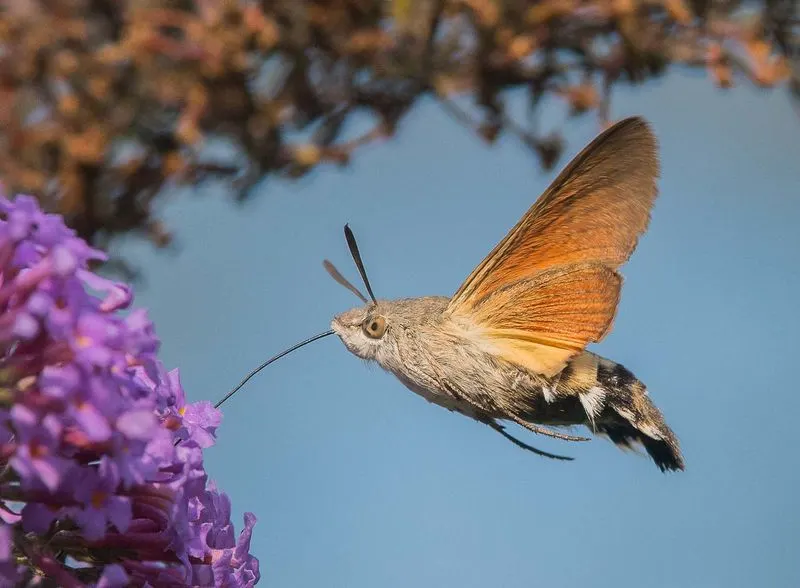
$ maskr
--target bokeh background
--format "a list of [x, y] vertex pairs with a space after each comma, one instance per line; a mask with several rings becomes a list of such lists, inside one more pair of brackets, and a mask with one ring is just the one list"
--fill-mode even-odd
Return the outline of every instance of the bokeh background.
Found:
[[[285, 587], [569, 587], [735, 587], [800, 585], [800, 469], [795, 428], [800, 407], [797, 372], [800, 286], [800, 121], [787, 94], [743, 87], [724, 95], [700, 76], [670, 75], [643, 88], [615, 91], [614, 117], [640, 113], [652, 122], [662, 148], [662, 180], [651, 226], [625, 270], [626, 283], [614, 332], [593, 350], [625, 365], [641, 378], [681, 440], [688, 470], [664, 476], [643, 456], [622, 453], [605, 439], [574, 445], [514, 431], [542, 448], [575, 456], [571, 463], [547, 461], [518, 449], [487, 428], [427, 403], [380, 369], [366, 367], [331, 337], [273, 364], [225, 406], [218, 444], [207, 452], [207, 469], [232, 498], [237, 526], [245, 509], [260, 517], [252, 543], [266, 585]], [[271, 178], [255, 187], [259, 194], [238, 208], [225, 201], [222, 184], [172, 192], [158, 211], [179, 238], [176, 252], [164, 253], [133, 237], [115, 240], [113, 250], [144, 270], [136, 304], [148, 307], [163, 342], [163, 361], [179, 369], [191, 400], [217, 400], [265, 357], [328, 326], [331, 316], [359, 302], [324, 273], [320, 262], [327, 257], [355, 282], [342, 232], [345, 221], [355, 230], [377, 296], [449, 295], [553, 179], [558, 170], [545, 172], [511, 137], [487, 148], [433, 104], [423, 103], [410, 113], [395, 140], [363, 152], [350, 168], [285, 182]], [[588, 118], [566, 127], [567, 150], [559, 168], [600, 130], [595, 120]], [[564, 115], [555, 109], [541, 120], [556, 125]], [[510, 95], [510, 106], [521, 108], [523, 97]]]

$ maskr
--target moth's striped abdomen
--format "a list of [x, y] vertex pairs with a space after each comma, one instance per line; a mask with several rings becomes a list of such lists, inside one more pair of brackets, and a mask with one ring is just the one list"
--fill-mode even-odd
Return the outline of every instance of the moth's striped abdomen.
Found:
[[571, 361], [556, 380], [557, 384], [550, 393], [553, 401], [559, 398], [577, 398], [586, 414], [587, 426], [598, 434], [607, 435], [617, 446], [628, 447], [640, 442], [661, 470], [684, 470], [684, 463], [677, 438], [665, 422], [661, 413], [648, 396], [646, 387], [624, 366], [588, 352], [584, 352]]

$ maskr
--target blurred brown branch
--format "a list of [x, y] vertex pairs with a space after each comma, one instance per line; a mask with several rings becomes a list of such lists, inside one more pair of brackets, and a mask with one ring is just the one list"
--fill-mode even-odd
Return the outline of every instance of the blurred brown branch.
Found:
[[[482, 140], [492, 142], [503, 132], [512, 132], [536, 153], [546, 168], [560, 157], [561, 137], [542, 135], [536, 125], [537, 109], [546, 95], [565, 100], [574, 114], [595, 111], [602, 125], [611, 122], [610, 93], [615, 84], [639, 84], [663, 74], [671, 63], [705, 69], [713, 82], [724, 89], [743, 79], [765, 88], [786, 84], [795, 97], [800, 97], [800, 16], [795, 1], [671, 0], [141, 0], [5, 0], [0, 11], [0, 175], [8, 192], [35, 193], [49, 209], [65, 214], [82, 235], [96, 243], [121, 232], [142, 231], [158, 244], [167, 244], [170, 236], [151, 209], [167, 182], [197, 182], [209, 176], [236, 176], [242, 195], [254, 181], [272, 172], [295, 178], [323, 163], [346, 164], [358, 147], [392, 135], [406, 112], [423, 96], [431, 96]], [[503, 90], [522, 87], [530, 97], [526, 123], [512, 120], [504, 109]], [[208, 157], [208, 146], [216, 140], [228, 141], [242, 154], [241, 161]], [[372, 130], [352, 140], [342, 138], [356, 113], [368, 114]], [[457, 106], [455, 96], [470, 95], [473, 109]]]

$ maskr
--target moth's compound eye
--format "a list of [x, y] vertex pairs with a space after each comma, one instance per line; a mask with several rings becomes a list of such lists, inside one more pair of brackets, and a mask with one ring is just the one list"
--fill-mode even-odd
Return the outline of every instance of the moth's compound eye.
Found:
[[378, 339], [382, 337], [386, 330], [386, 322], [383, 316], [374, 316], [369, 318], [363, 323], [362, 327], [365, 334], [369, 337], [374, 339]]

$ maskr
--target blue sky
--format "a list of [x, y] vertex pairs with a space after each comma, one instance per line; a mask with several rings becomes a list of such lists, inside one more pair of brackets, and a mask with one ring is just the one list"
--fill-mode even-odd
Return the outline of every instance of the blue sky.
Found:
[[[698, 76], [672, 75], [662, 82], [614, 94], [614, 116], [641, 114], [651, 121], [662, 145], [662, 180], [651, 227], [623, 272], [627, 280], [613, 333], [593, 350], [627, 366], [644, 382], [681, 441], [687, 464], [685, 473], [664, 475], [644, 456], [623, 453], [605, 439], [574, 445], [515, 432], [542, 448], [575, 456], [573, 463], [544, 460], [514, 447], [488, 428], [423, 401], [389, 375], [352, 357], [338, 340], [330, 337], [282, 360], [258, 376], [226, 406], [218, 444], [207, 453], [207, 470], [232, 498], [238, 531], [244, 509], [259, 516], [252, 547], [262, 563], [262, 585], [286, 587], [616, 587], [800, 586], [800, 460], [794, 428], [800, 408], [797, 350], [800, 290], [800, 120], [784, 92], [763, 93], [745, 86], [724, 94]], [[359, 302], [329, 278], [320, 265], [327, 256], [355, 282], [342, 231], [348, 221], [358, 236], [372, 284], [379, 297], [450, 295], [557, 174], [543, 171], [512, 136], [489, 149], [431, 104], [412, 112], [395, 140], [360, 152], [348, 170], [327, 169], [293, 184], [269, 179], [255, 199], [237, 208], [218, 188], [173, 196], [162, 212], [182, 245], [174, 255], [129, 238], [116, 249], [145, 270], [146, 283], [138, 287], [137, 304], [148, 307], [162, 341], [165, 365], [179, 368], [190, 398], [217, 400], [258, 362], [291, 344], [326, 328], [332, 316]], [[567, 150], [561, 166], [597, 133], [595, 118], [567, 124]], [[552, 107], [550, 124], [559, 125], [564, 113]]]

